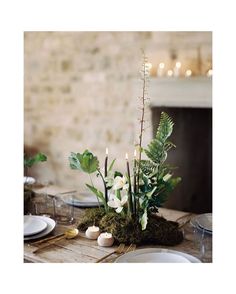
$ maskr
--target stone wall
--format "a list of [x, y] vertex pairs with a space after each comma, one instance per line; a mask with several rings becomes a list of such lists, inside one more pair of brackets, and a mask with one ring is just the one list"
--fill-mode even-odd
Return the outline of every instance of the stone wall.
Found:
[[[40, 180], [48, 179], [59, 185], [82, 190], [86, 177], [78, 172], [70, 170], [68, 163], [68, 156], [71, 151], [80, 152], [87, 148], [96, 154], [102, 162], [105, 155], [105, 148], [109, 147], [109, 158], [117, 158], [116, 168], [123, 170], [125, 166], [125, 151], [132, 157], [134, 148], [133, 146], [138, 137], [138, 101], [137, 94], [142, 86], [137, 84], [142, 58], [140, 48], [144, 49], [152, 65], [152, 74], [155, 74], [158, 63], [164, 61], [167, 67], [171, 68], [177, 59], [182, 61], [182, 71], [190, 67], [194, 74], [204, 74], [211, 66], [211, 32], [25, 32], [25, 39], [24, 60], [25, 64], [24, 117], [24, 138], [26, 146], [36, 148], [48, 155], [48, 163], [35, 166], [31, 172]], [[148, 142], [152, 135], [152, 127], [146, 129], [144, 143]], [[149, 109], [147, 111], [148, 127], [151, 123]]]

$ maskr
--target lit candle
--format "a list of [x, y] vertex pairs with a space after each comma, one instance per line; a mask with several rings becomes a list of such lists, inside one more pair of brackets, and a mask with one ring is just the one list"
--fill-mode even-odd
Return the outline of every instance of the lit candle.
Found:
[[90, 239], [96, 240], [100, 234], [100, 230], [99, 227], [93, 225], [93, 226], [88, 227], [85, 233], [86, 237]]
[[97, 241], [98, 245], [104, 247], [111, 247], [113, 245], [114, 241], [114, 239], [111, 233], [110, 233], [104, 232], [106, 233], [101, 233], [98, 238]]
[[[105, 168], [104, 166], [105, 172], [105, 177], [107, 177], [108, 173], [107, 169], [108, 159], [108, 149], [106, 146], [106, 151], [105, 164]], [[106, 204], [108, 201], [108, 191], [106, 185], [105, 186], [105, 196]]]
[[162, 77], [164, 73], [165, 64], [162, 62], [161, 62], [158, 67], [157, 71], [157, 75], [158, 77]]
[[212, 69], [209, 69], [207, 73], [208, 78], [209, 77], [212, 77], [213, 71]]
[[186, 77], [190, 77], [192, 74], [192, 72], [189, 68], [187, 71], [186, 69], [185, 76]]
[[173, 70], [168, 70], [167, 72], [167, 76], [170, 77], [174, 76], [173, 75]]
[[125, 158], [126, 158], [127, 168], [128, 181], [129, 185], [129, 208], [131, 215], [133, 212], [133, 208], [132, 197], [131, 182], [130, 171], [128, 159], [128, 153], [126, 153]]
[[180, 75], [181, 62], [176, 62], [174, 69], [174, 76], [177, 77]]

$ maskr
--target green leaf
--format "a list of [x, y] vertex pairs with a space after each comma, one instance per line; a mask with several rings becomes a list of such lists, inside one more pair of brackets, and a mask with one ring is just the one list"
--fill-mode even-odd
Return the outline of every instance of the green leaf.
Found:
[[82, 170], [82, 169], [80, 165], [80, 162], [78, 158], [76, 153], [71, 152], [71, 155], [69, 157], [69, 161], [71, 169], [75, 169], [83, 171]]
[[113, 160], [110, 165], [108, 169], [108, 171], [111, 171], [116, 160], [117, 159], [113, 159]]
[[81, 170], [89, 174], [90, 174], [96, 171], [99, 167], [99, 162], [96, 156], [95, 156], [90, 152], [87, 150], [85, 150], [84, 153], [80, 154], [81, 153], [74, 154], [76, 153], [71, 152], [71, 154], [69, 158], [70, 166], [72, 169], [76, 169]]
[[99, 198], [97, 199], [100, 199], [104, 205], [105, 207], [106, 205], [105, 198], [103, 194], [103, 193], [93, 186], [92, 186], [88, 184], [85, 185]]
[[173, 126], [174, 124], [171, 118], [164, 112], [162, 112], [161, 115], [159, 124], [155, 138], [153, 139], [147, 147], [148, 148], [144, 150], [149, 159], [153, 162], [157, 164], [161, 164], [165, 161], [167, 157], [167, 153], [171, 148], [175, 146], [174, 144], [168, 141], [167, 143], [167, 140], [170, 136], [173, 130]]
[[24, 166], [27, 167], [31, 167], [35, 164], [39, 162], [42, 162], [47, 161], [47, 156], [45, 154], [38, 152], [40, 153], [38, 153], [34, 156], [30, 158], [26, 158], [25, 156], [24, 161]]
[[151, 191], [147, 193], [146, 194], [148, 198], [151, 198], [155, 191], [156, 191], [157, 187], [156, 185], [152, 190], [153, 191]]
[[147, 225], [148, 219], [147, 213], [147, 209], [146, 208], [142, 216], [140, 221], [142, 229], [143, 230], [145, 230]]

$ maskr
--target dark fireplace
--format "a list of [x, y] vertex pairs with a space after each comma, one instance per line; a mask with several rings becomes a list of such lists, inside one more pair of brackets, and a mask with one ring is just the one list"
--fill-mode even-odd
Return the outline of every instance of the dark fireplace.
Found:
[[165, 206], [165, 207], [170, 208], [197, 213], [212, 212], [212, 108], [199, 108], [165, 107], [152, 107], [152, 120], [154, 128], [152, 129], [155, 131], [159, 121], [161, 111], [165, 111], [172, 117], [175, 123], [174, 130], [170, 140], [178, 147], [174, 150], [169, 151], [167, 162], [168, 163], [178, 167], [174, 172], [177, 175], [182, 177], [182, 181], [172, 194], [170, 196]]

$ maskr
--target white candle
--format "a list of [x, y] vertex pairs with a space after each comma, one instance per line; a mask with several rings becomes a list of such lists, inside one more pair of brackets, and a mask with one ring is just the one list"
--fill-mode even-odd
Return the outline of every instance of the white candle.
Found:
[[137, 157], [137, 152], [135, 148], [134, 153], [134, 159], [138, 158]]
[[99, 237], [100, 233], [100, 231], [99, 227], [95, 226], [91, 226], [86, 230], [85, 234], [87, 238], [95, 240]]
[[180, 75], [181, 62], [176, 62], [174, 70], [174, 76], [177, 77]]
[[158, 67], [157, 71], [157, 75], [158, 77], [162, 77], [164, 73], [165, 64], [162, 62], [161, 62]]
[[167, 71], [167, 75], [168, 77], [172, 77], [173, 75], [173, 69], [172, 71], [171, 69]]
[[114, 241], [114, 239], [111, 233], [109, 233], [105, 232], [105, 233], [100, 234], [97, 240], [99, 246], [106, 247], [111, 247], [113, 245]]
[[185, 76], [186, 77], [190, 77], [192, 74], [192, 72], [189, 68], [187, 71], [186, 69]]
[[213, 71], [212, 69], [209, 69], [207, 73], [208, 78], [209, 77], [212, 77]]

